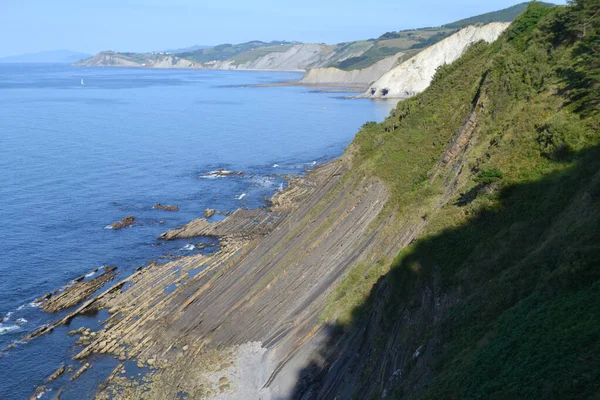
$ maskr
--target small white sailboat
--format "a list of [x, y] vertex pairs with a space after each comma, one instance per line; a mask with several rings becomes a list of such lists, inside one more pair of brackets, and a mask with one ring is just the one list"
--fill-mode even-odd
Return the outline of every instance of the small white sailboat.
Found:
[[84, 85], [84, 81], [82, 77], [81, 81], [81, 85]]

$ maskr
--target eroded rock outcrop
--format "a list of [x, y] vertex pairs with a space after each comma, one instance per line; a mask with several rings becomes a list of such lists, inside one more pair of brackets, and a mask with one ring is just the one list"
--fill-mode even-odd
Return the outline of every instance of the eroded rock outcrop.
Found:
[[390, 57], [388, 57], [366, 68], [347, 71], [332, 67], [326, 68], [314, 68], [307, 71], [299, 82], [300, 84], [311, 85], [320, 85], [351, 86], [362, 87], [363, 90], [387, 72], [396, 66], [399, 62], [403, 60], [404, 53], [400, 52]]
[[84, 281], [85, 276], [76, 279], [74, 284], [70, 285], [57, 295], [50, 294], [43, 297], [44, 300], [39, 299], [37, 300], [42, 302], [42, 309], [47, 312], [57, 312], [75, 305], [86, 299], [106, 283], [112, 280], [115, 276], [117, 267], [112, 266], [104, 267], [104, 273], [94, 278], [87, 281]]
[[[269, 231], [275, 218], [271, 214], [264, 210], [258, 209], [253, 210], [239, 209], [222, 221], [212, 223], [208, 222], [206, 218], [201, 218], [194, 220], [184, 226], [166, 232], [159, 236], [159, 239], [168, 240], [206, 236], [223, 238], [228, 237], [250, 237], [263, 234]], [[214, 214], [204, 212], [207, 219]]]
[[110, 229], [116, 230], [124, 228], [133, 225], [135, 222], [135, 217], [133, 216], [127, 216], [121, 220], [114, 223], [110, 225]]
[[179, 211], [179, 207], [176, 205], [163, 205], [159, 203], [158, 203], [153, 206], [153, 209], [156, 209], [166, 211]]

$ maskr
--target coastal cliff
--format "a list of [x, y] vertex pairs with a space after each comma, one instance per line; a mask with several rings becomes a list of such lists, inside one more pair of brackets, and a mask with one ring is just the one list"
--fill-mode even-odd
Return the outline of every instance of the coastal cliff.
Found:
[[[553, 9], [535, 3], [493, 42], [477, 41], [454, 60], [438, 68], [428, 88], [397, 106], [383, 123], [366, 123], [342, 157], [292, 181], [287, 189], [274, 196], [269, 210], [239, 211], [215, 225], [201, 219], [161, 236], [164, 240], [203, 234], [220, 238], [222, 249], [214, 254], [188, 257], [165, 264], [153, 263], [84, 302], [67, 316], [22, 340], [33, 340], [91, 310], [105, 308], [111, 313], [98, 332], [84, 334], [84, 346], [74, 358], [87, 361], [94, 354], [111, 354], [121, 361], [99, 392], [98, 398], [152, 399], [203, 398], [285, 399], [387, 398], [414, 399], [467, 398], [594, 398], [599, 390], [600, 285], [600, 168], [598, 42], [600, 22], [596, 0], [579, 0], [572, 6]], [[122, 373], [128, 359], [149, 370], [142, 380]], [[576, 23], [593, 17], [588, 27]]]
[[83, 66], [128, 67], [138, 67], [163, 69], [168, 68], [196, 68], [196, 63], [171, 55], [153, 54], [152, 56], [140, 57], [135, 54], [119, 53], [111, 51], [106, 51], [97, 54], [94, 56], [74, 63], [75, 66]]
[[182, 68], [232, 70], [309, 71], [300, 83], [305, 84], [326, 84], [360, 86], [364, 88], [402, 61], [413, 56], [455, 33], [462, 28], [475, 24], [495, 22], [510, 22], [526, 8], [527, 2], [506, 9], [480, 15], [438, 27], [404, 30], [396, 32], [387, 32], [377, 38], [332, 44], [275, 41], [267, 42], [257, 41], [235, 44], [223, 44], [212, 47], [183, 50], [179, 52], [126, 53], [110, 51], [106, 51], [72, 64], [78, 66], [97, 66], [159, 68]]
[[469, 26], [441, 41], [408, 58], [406, 53], [401, 52], [380, 61], [364, 69], [346, 71], [336, 68], [314, 68], [307, 71], [299, 83], [303, 84], [318, 85], [357, 86], [368, 87], [365, 96], [373, 98], [404, 98], [412, 96], [422, 91], [428, 86], [436, 71], [442, 65], [451, 63], [460, 57], [469, 46], [481, 40], [492, 42], [497, 39], [504, 30], [508, 28], [509, 23], [492, 23], [482, 26]]
[[371, 66], [366, 68], [355, 70], [345, 71], [338, 68], [328, 67], [330, 68], [313, 68], [307, 71], [299, 82], [300, 84], [313, 85], [328, 85], [351, 86], [361, 86], [366, 87], [372, 83], [384, 74], [396, 66], [404, 57], [406, 53], [400, 52], [392, 56], [379, 61]]
[[398, 66], [388, 71], [378, 78], [367, 90], [365, 96], [373, 98], [404, 98], [412, 96], [425, 90], [440, 66], [451, 63], [460, 57], [469, 46], [479, 41], [494, 42], [508, 27], [510, 23], [492, 23], [482, 26], [470, 26], [461, 30], [453, 35], [430, 47]]

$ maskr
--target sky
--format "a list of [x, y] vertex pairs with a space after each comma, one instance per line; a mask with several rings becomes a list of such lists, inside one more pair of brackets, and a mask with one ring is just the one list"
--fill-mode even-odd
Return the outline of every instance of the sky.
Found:
[[[519, 3], [524, 0], [372, 0], [368, 1], [346, 0], [304, 0], [291, 2], [270, 0], [223, 0], [219, 1], [187, 0], [0, 0], [0, 57], [48, 50], [63, 49], [92, 53], [104, 50], [127, 51], [157, 51], [196, 45], [214, 45], [224, 43], [238, 43], [254, 40], [291, 40], [334, 44], [340, 42], [377, 37], [388, 31], [439, 25], [486, 12], [502, 9]], [[554, 3], [566, 3], [562, 0]]]

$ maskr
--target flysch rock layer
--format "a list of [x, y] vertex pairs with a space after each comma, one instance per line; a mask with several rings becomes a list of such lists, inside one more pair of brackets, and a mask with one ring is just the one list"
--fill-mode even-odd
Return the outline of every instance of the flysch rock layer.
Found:
[[366, 90], [365, 96], [373, 98], [404, 98], [412, 96], [425, 90], [431, 82], [438, 67], [451, 63], [458, 59], [470, 45], [482, 40], [490, 43], [496, 40], [508, 27], [511, 23], [503, 23], [496, 22], [481, 26], [469, 26], [449, 37], [428, 48], [384, 74]]
[[[226, 246], [213, 255], [195, 255], [164, 264], [152, 264], [85, 302], [77, 309], [62, 319], [27, 336], [25, 342], [47, 333], [89, 309], [106, 308], [110, 315], [100, 330], [89, 334], [89, 342], [74, 358], [85, 362], [94, 353], [111, 354], [121, 360], [134, 359], [139, 366], [149, 366], [151, 371], [140, 381], [129, 379], [118, 366], [97, 398], [131, 398], [168, 399], [187, 393], [192, 398], [246, 398], [251, 399], [288, 398], [297, 384], [300, 371], [310, 363], [318, 363], [320, 351], [328, 336], [328, 326], [319, 320], [331, 291], [350, 269], [359, 264], [369, 266], [393, 257], [399, 249], [413, 241], [427, 222], [419, 213], [398, 218], [384, 208], [388, 198], [388, 189], [380, 181], [350, 172], [352, 145], [345, 156], [291, 182], [288, 188], [274, 197], [271, 212], [277, 216], [262, 231], [249, 235], [237, 235], [232, 231], [225, 233]], [[446, 192], [440, 195], [439, 207], [449, 198], [462, 168], [462, 155], [477, 123], [475, 110], [438, 166], [433, 175], [445, 173]]]
[[[368, 179], [341, 181], [347, 166], [344, 162], [339, 161], [316, 170], [309, 179], [314, 181], [312, 192], [289, 214], [280, 218], [269, 233], [241, 247], [226, 246], [221, 254], [211, 260], [190, 258], [166, 265], [156, 265], [146, 270], [137, 282], [123, 294], [110, 300], [110, 313], [115, 316], [98, 335], [97, 340], [75, 357], [84, 358], [95, 352], [109, 352], [123, 358], [134, 358], [160, 367], [154, 378], [163, 387], [176, 387], [192, 395], [206, 392], [206, 380], [199, 377], [217, 373], [221, 370], [205, 370], [199, 360], [211, 351], [220, 351], [216, 358], [222, 357], [225, 370], [230, 358], [222, 348], [233, 348], [251, 342], [260, 342], [265, 350], [264, 359], [269, 361], [254, 369], [261, 388], [277, 368], [299, 346], [314, 334], [319, 315], [334, 282], [342, 276], [346, 268], [370, 253], [367, 249], [379, 242], [376, 238], [379, 231], [371, 226], [387, 200], [387, 189], [380, 182]], [[208, 266], [202, 273], [182, 281], [181, 277], [186, 270]], [[179, 287], [169, 294], [162, 289], [174, 283]], [[278, 204], [287, 204], [283, 197]], [[229, 388], [240, 387], [233, 382]], [[181, 275], [174, 271], [179, 267]]]
[[397, 65], [405, 54], [401, 52], [379, 61], [373, 65], [363, 69], [347, 71], [332, 67], [328, 68], [314, 68], [307, 71], [299, 82], [301, 84], [309, 85], [362, 86], [363, 90], [379, 78], [384, 74], [389, 71]]
[[202, 65], [203, 68], [224, 70], [273, 70], [302, 71], [311, 68], [320, 66], [326, 63], [334, 54], [333, 47], [321, 44], [298, 44], [291, 47], [284, 52], [275, 52], [269, 53], [252, 61], [241, 63], [237, 63], [231, 60], [210, 62]]
[[[66, 317], [27, 336], [26, 341], [49, 332], [92, 307], [108, 308], [110, 315], [100, 331], [90, 336], [95, 339], [74, 358], [83, 360], [94, 353], [109, 353], [122, 360], [135, 358], [142, 365], [150, 365], [157, 370], [148, 376], [149, 398], [172, 398], [179, 392], [189, 393], [194, 398], [236, 398], [244, 382], [255, 382], [252, 398], [262, 398], [273, 389], [265, 384], [271, 382], [283, 391], [290, 390], [293, 373], [288, 373], [285, 386], [274, 378], [284, 365], [300, 367], [300, 362], [287, 363], [292, 355], [320, 329], [318, 317], [335, 282], [352, 266], [364, 259], [376, 245], [378, 254], [391, 254], [396, 248], [395, 241], [386, 241], [377, 226], [386, 221], [375, 221], [387, 200], [387, 188], [380, 181], [364, 178], [342, 179], [349, 166], [347, 161], [339, 160], [316, 169], [303, 178], [292, 181], [288, 189], [274, 197], [272, 210], [278, 217], [269, 224], [270, 229], [253, 236], [225, 236], [229, 243], [213, 256], [198, 255], [163, 264], [152, 264], [87, 301]], [[248, 343], [258, 343], [246, 357], [234, 357], [239, 348], [248, 348]], [[229, 384], [208, 379], [221, 373], [229, 380]], [[246, 362], [257, 364], [250, 369]]]

